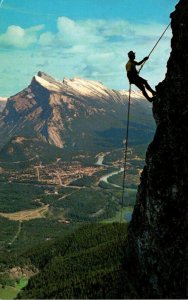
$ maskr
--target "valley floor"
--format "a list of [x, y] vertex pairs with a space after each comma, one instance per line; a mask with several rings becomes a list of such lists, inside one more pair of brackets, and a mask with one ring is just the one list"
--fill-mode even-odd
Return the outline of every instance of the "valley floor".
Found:
[[[130, 222], [133, 208], [136, 196], [136, 190], [143, 164], [143, 158], [136, 155], [132, 149], [130, 149], [127, 167], [126, 189], [125, 196], [124, 207], [121, 209], [122, 181], [122, 149], [106, 153], [100, 153], [96, 154], [92, 157], [82, 155], [78, 156], [71, 162], [64, 162], [59, 159], [54, 163], [45, 164], [39, 163], [33, 159], [29, 160], [28, 164], [22, 162], [17, 164], [9, 163], [0, 163], [0, 221], [2, 230], [0, 234], [0, 252], [2, 256], [0, 263], [6, 273], [7, 271], [4, 261], [17, 254], [30, 249], [39, 243], [46, 243], [53, 242], [60, 238], [68, 236], [77, 229], [88, 223], [98, 223], [109, 224], [113, 222], [119, 222], [122, 214], [124, 224]], [[7, 282], [4, 282], [0, 273], [0, 283], [2, 283], [0, 291], [1, 298], [8, 296], [11, 299], [19, 290], [18, 284], [23, 277], [20, 276], [9, 283], [10, 277], [6, 274]], [[4, 255], [6, 250], [8, 254]]]

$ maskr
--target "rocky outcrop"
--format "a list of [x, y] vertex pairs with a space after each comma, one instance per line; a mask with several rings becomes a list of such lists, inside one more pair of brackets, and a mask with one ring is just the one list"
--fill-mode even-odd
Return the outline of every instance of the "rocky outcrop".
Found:
[[180, 0], [176, 7], [176, 11], [171, 14], [173, 37], [171, 43], [172, 49], [167, 68], [167, 72], [165, 80], [157, 86], [157, 99], [153, 106], [153, 112], [157, 126], [156, 132], [153, 141], [149, 146], [146, 157], [146, 165], [141, 176], [141, 182], [137, 196], [137, 200], [128, 234], [127, 258], [127, 262], [126, 266], [132, 286], [130, 297], [137, 298], [186, 298], [186, 276], [187, 272], [186, 255], [187, 215], [188, 181], [188, 83], [188, 0]]
[[21, 267], [17, 266], [19, 267], [14, 267], [8, 270], [7, 269], [8, 276], [11, 278], [9, 279], [14, 279], [19, 280], [24, 277], [27, 278], [29, 278], [37, 274], [38, 272], [38, 271], [35, 266], [31, 266], [32, 265], [28, 266]]

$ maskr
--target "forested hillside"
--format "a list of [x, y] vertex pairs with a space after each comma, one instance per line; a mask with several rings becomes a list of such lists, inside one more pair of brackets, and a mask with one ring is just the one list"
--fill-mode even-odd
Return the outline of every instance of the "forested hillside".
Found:
[[127, 224], [112, 223], [107, 225], [97, 224], [92, 224], [84, 226], [65, 238], [54, 243], [49, 243], [46, 245], [34, 248], [33, 250], [23, 254], [20, 260], [20, 262], [34, 265], [39, 271], [35, 276], [30, 279], [27, 287], [19, 294], [18, 298], [23, 299], [34, 299], [38, 298], [42, 299], [49, 298], [63, 299], [82, 298], [117, 298], [121, 293], [123, 296], [123, 286], [122, 281], [124, 271], [123, 270], [126, 238]]

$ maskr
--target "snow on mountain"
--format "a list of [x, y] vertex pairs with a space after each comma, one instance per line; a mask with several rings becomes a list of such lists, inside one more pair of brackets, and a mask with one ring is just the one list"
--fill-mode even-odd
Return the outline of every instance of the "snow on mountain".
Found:
[[6, 104], [7, 98], [3, 97], [0, 97], [0, 112], [2, 112]]
[[50, 91], [55, 92], [61, 92], [63, 88], [62, 84], [58, 82], [54, 81], [55, 82], [51, 82], [46, 79], [42, 77], [40, 77], [36, 75], [35, 75], [33, 79], [34, 80], [40, 84], [42, 86]]
[[0, 101], [5, 102], [7, 101], [7, 98], [5, 97], [0, 97]]
[[79, 96], [83, 100], [89, 97], [91, 99], [95, 99], [95, 100], [100, 98], [100, 101], [109, 101], [109, 97], [113, 99], [113, 101], [118, 101], [116, 102], [122, 101], [122, 96], [120, 92], [115, 90], [110, 89], [106, 87], [101, 83], [98, 81], [89, 80], [76, 77], [72, 79], [64, 78], [62, 82], [51, 77], [43, 72], [39, 71], [38, 73], [39, 74], [34, 76], [33, 80], [46, 89], [50, 91], [59, 93], [60, 92], [65, 93], [69, 95], [75, 95]]
[[109, 96], [109, 90], [106, 88], [105, 88], [103, 84], [97, 81], [87, 80], [79, 78], [67, 79], [65, 78], [62, 83], [71, 88], [76, 92], [85, 96], [93, 96], [98, 95], [100, 94], [105, 96]]
[[[134, 100], [138, 99], [139, 100], [145, 100], [145, 98], [142, 93], [141, 91], [136, 91], [132, 89], [131, 90], [131, 98], [135, 99]], [[122, 90], [118, 92], [123, 96], [126, 96], [128, 99], [129, 95], [129, 91], [125, 90]]]

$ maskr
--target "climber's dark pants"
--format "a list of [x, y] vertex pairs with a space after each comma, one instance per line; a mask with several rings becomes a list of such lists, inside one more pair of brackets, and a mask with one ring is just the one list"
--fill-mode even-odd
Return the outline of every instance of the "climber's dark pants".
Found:
[[146, 98], [146, 99], [150, 99], [150, 98], [145, 89], [149, 90], [154, 96], [155, 92], [150, 86], [147, 81], [148, 80], [146, 80], [138, 75], [134, 76], [130, 76], [128, 73], [128, 77], [130, 84], [134, 84], [141, 90], [143, 94]]

